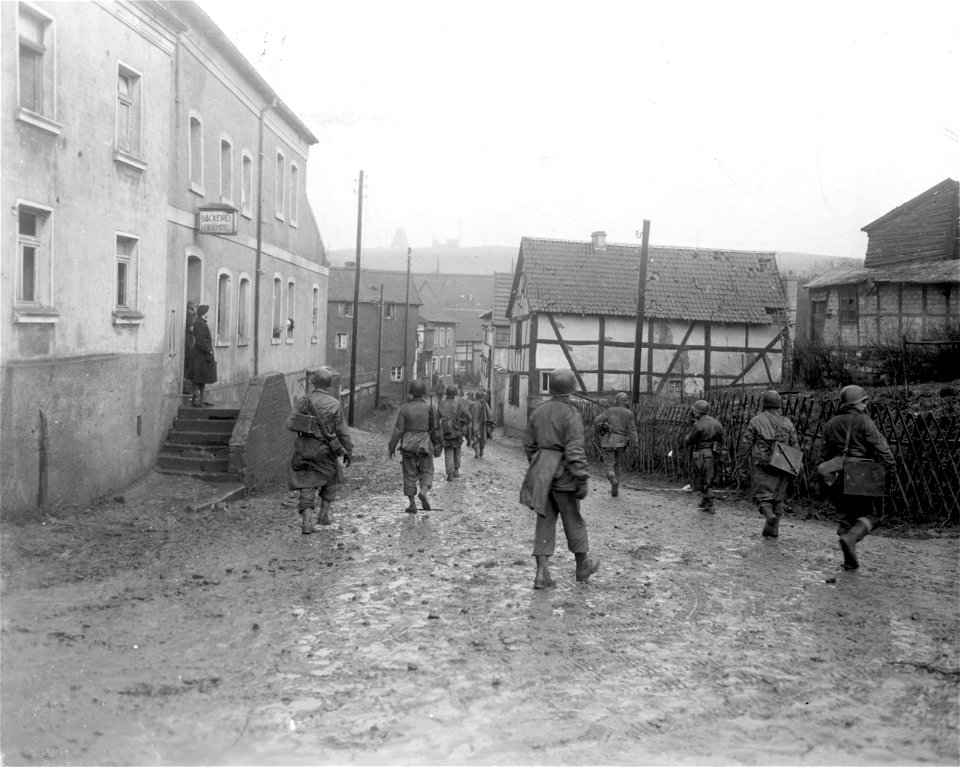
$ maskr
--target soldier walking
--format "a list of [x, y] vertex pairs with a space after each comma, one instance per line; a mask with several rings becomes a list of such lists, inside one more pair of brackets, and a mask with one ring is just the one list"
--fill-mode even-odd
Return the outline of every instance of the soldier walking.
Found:
[[468, 403], [468, 410], [470, 418], [470, 423], [468, 433], [468, 445], [474, 448], [476, 458], [483, 458], [486, 440], [492, 435], [494, 427], [490, 405], [487, 401], [487, 395], [481, 391], [477, 391], [473, 400]]
[[[841, 390], [840, 399], [841, 406], [837, 415], [828, 421], [824, 427], [820, 458], [822, 462], [845, 453], [848, 458], [854, 460], [880, 460], [885, 466], [888, 478], [895, 471], [896, 462], [888, 443], [870, 416], [866, 413], [869, 397], [860, 386], [850, 385]], [[837, 484], [831, 488], [831, 500], [840, 518], [837, 533], [843, 554], [845, 569], [857, 569], [859, 565], [855, 545], [874, 529], [880, 521], [883, 509], [878, 509], [873, 496], [844, 495]]]
[[628, 447], [636, 450], [638, 443], [638, 438], [634, 415], [627, 406], [629, 399], [625, 392], [617, 392], [615, 399], [615, 404], [594, 419], [594, 429], [601, 434], [601, 450], [606, 471], [606, 476], [611, 486], [611, 497], [617, 497], [623, 473], [624, 457]]
[[458, 388], [454, 385], [448, 385], [445, 392], [445, 399], [440, 402], [439, 409], [443, 441], [443, 451], [445, 463], [446, 479], [449, 482], [459, 477], [459, 470], [461, 462], [461, 451], [465, 433], [469, 425], [470, 418], [466, 407], [458, 395]]
[[419, 485], [419, 497], [423, 510], [431, 509], [427, 494], [432, 486], [434, 467], [434, 457], [438, 457], [443, 449], [443, 438], [438, 419], [433, 408], [425, 402], [426, 386], [421, 380], [415, 380], [410, 384], [409, 391], [411, 399], [400, 408], [394, 430], [388, 444], [388, 455], [392, 459], [399, 444], [400, 449], [403, 480], [403, 490], [409, 502], [405, 512], [417, 514], [416, 500]]
[[723, 450], [724, 434], [722, 424], [709, 414], [710, 406], [705, 400], [698, 400], [693, 404], [690, 415], [692, 424], [685, 437], [684, 444], [691, 450], [692, 482], [693, 488], [701, 493], [699, 508], [708, 513], [715, 513], [714, 498], [711, 491], [717, 475], [717, 462]]
[[[339, 400], [329, 394], [329, 389], [334, 378], [330, 370], [322, 369], [313, 373], [309, 380], [313, 390], [304, 396], [295, 398], [293, 411], [287, 422], [287, 428], [298, 431], [291, 463], [290, 489], [299, 489], [298, 511], [301, 515], [302, 535], [317, 532], [314, 524], [315, 496], [319, 489], [321, 505], [318, 521], [321, 526], [331, 525], [330, 507], [335, 499], [337, 487], [343, 478], [343, 469], [350, 466], [353, 448], [352, 441], [344, 423]], [[306, 431], [296, 429], [302, 422], [293, 422], [296, 414], [311, 416], [316, 422]]]
[[778, 525], [783, 512], [784, 501], [791, 477], [785, 474], [773, 471], [769, 466], [775, 443], [779, 441], [793, 447], [798, 447], [798, 439], [795, 427], [790, 419], [780, 413], [782, 402], [780, 394], [774, 390], [768, 390], [761, 394], [762, 412], [750, 420], [742, 438], [742, 452], [749, 461], [753, 498], [760, 513], [766, 519], [761, 535], [774, 538], [778, 537]]
[[524, 445], [529, 464], [520, 493], [520, 501], [537, 512], [533, 552], [536, 562], [534, 589], [544, 589], [556, 585], [548, 569], [548, 560], [555, 552], [557, 518], [561, 518], [569, 550], [576, 556], [576, 581], [584, 582], [599, 569], [600, 559], [590, 559], [586, 525], [580, 511], [580, 502], [588, 493], [588, 467], [584, 444], [584, 432], [580, 412], [571, 404], [569, 396], [575, 389], [576, 381], [570, 369], [556, 369], [550, 375], [549, 391], [553, 397], [535, 408], [529, 419]]

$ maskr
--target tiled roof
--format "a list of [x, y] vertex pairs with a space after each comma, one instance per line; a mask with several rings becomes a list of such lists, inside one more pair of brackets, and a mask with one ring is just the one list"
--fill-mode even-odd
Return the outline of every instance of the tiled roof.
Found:
[[[773, 252], [740, 251], [650, 246], [644, 316], [663, 319], [760, 324], [775, 322], [771, 316], [786, 307]], [[640, 246], [607, 244], [604, 250], [595, 251], [590, 242], [522, 238], [520, 260], [526, 280], [526, 294], [533, 311], [636, 317], [640, 257]]]
[[483, 330], [481, 316], [481, 311], [478, 309], [452, 309], [447, 311], [448, 316], [452, 317], [457, 324], [456, 329], [456, 337], [457, 341], [473, 341], [478, 342], [483, 341]]
[[510, 324], [506, 314], [512, 291], [513, 279], [513, 273], [494, 273], [495, 280], [493, 309], [492, 320], [493, 324]]
[[934, 261], [913, 263], [894, 267], [880, 267], [831, 270], [808, 282], [805, 287], [814, 289], [845, 284], [857, 284], [868, 281], [879, 282], [925, 284], [952, 283], [960, 282], [960, 260], [938, 260]]
[[[359, 299], [361, 303], [379, 303], [381, 283], [384, 288], [384, 303], [404, 304], [406, 300], [406, 271], [370, 270], [361, 268], [360, 289]], [[328, 300], [332, 302], [352, 302], [354, 298], [355, 268], [351, 267], [340, 268], [332, 267], [330, 271]], [[418, 306], [422, 303], [414, 281], [411, 276], [409, 296], [411, 306]]]
[[494, 278], [492, 274], [480, 275], [434, 274], [415, 274], [413, 276], [418, 286], [428, 285], [442, 307], [450, 309], [469, 309], [479, 307], [484, 311], [492, 305], [494, 288]]

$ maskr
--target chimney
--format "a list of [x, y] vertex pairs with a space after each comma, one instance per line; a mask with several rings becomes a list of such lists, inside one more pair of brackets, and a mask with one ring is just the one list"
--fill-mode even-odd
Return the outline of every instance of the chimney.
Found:
[[606, 251], [606, 245], [605, 241], [606, 235], [606, 231], [594, 231], [591, 235], [593, 251]]

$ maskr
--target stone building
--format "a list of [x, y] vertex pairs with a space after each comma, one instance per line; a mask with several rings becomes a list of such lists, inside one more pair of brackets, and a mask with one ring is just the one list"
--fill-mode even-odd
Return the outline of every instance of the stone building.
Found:
[[[298, 369], [323, 362], [327, 269], [320, 235], [304, 194], [307, 152], [315, 139], [198, 6], [190, 2], [0, 2], [2, 203], [11, 214], [2, 220], [3, 258], [0, 333], [2, 501], [4, 516], [86, 502], [124, 487], [151, 469], [182, 400], [186, 305], [191, 298], [210, 305], [209, 323], [216, 338], [219, 379], [207, 392], [215, 402], [236, 401], [252, 377], [273, 370], [294, 379]], [[283, 319], [279, 337], [271, 332], [276, 317]], [[217, 233], [202, 234], [201, 219]]]

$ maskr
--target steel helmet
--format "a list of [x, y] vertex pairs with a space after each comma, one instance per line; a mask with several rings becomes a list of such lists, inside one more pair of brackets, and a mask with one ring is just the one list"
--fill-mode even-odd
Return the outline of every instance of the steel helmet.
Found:
[[574, 392], [576, 388], [576, 380], [572, 370], [565, 368], [559, 368], [552, 371], [550, 374], [549, 393], [553, 395], [568, 395]]
[[408, 390], [410, 397], [424, 397], [426, 394], [426, 386], [422, 380], [413, 380], [410, 385]]
[[325, 368], [321, 368], [313, 373], [310, 379], [314, 387], [321, 388], [329, 388], [333, 381], [333, 372]]
[[459, 393], [457, 387], [453, 385], [446, 386], [445, 394], [447, 398], [452, 398], [456, 397]]
[[619, 404], [623, 404], [628, 403], [629, 399], [628, 395], [624, 392], [617, 392], [615, 399], [615, 403]]
[[869, 398], [863, 388], [857, 385], [848, 385], [843, 388], [840, 393], [840, 400], [843, 405], [863, 402]]
[[708, 402], [704, 400], [697, 400], [692, 407], [693, 412], [702, 415], [709, 413], [710, 407]]
[[762, 393], [761, 398], [761, 402], [763, 409], [779, 409], [782, 405], [781, 395], [775, 390], [767, 390]]

